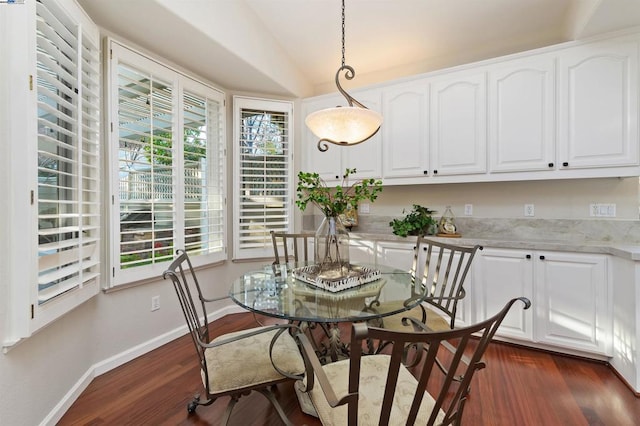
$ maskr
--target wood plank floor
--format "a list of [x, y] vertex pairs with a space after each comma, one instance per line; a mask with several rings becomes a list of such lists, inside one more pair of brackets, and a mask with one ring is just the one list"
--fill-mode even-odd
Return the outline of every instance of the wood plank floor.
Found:
[[[466, 405], [463, 424], [474, 426], [524, 426], [528, 425], [561, 426], [599, 425], [628, 426], [640, 425], [640, 401], [605, 364], [552, 354], [495, 342], [490, 345], [485, 356], [488, 367], [475, 375], [470, 399]], [[218, 425], [228, 399], [221, 399], [206, 407], [199, 407], [194, 415], [188, 415], [186, 407], [194, 394], [203, 392], [194, 349], [187, 335], [94, 379], [60, 421], [58, 425]], [[280, 425], [279, 418], [267, 400], [261, 394], [253, 393], [238, 402], [231, 417], [230, 425]], [[302, 413], [291, 385], [279, 385], [276, 395], [294, 425], [320, 425], [318, 419]], [[213, 336], [256, 326], [251, 314], [232, 314], [212, 323]]]

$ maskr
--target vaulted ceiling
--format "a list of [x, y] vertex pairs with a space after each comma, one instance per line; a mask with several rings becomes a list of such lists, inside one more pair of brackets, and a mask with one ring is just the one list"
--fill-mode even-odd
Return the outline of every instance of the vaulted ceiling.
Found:
[[[108, 33], [114, 34], [163, 57], [229, 90], [292, 97], [303, 97], [334, 91], [333, 77], [341, 62], [341, 1], [336, 0], [78, 0], [91, 18]], [[355, 68], [357, 75], [348, 87], [355, 87], [540, 47], [640, 25], [640, 1], [632, 0], [346, 0], [346, 62]]]

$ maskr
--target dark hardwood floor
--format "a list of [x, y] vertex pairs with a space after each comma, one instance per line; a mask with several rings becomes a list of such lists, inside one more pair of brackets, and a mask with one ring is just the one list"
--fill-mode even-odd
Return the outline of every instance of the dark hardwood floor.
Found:
[[[569, 426], [592, 425], [633, 426], [640, 424], [640, 401], [605, 364], [589, 361], [493, 342], [485, 354], [488, 367], [476, 373], [470, 398], [465, 409], [464, 424], [475, 426], [556, 425]], [[186, 407], [194, 394], [203, 392], [194, 349], [187, 335], [94, 379], [60, 421], [58, 425], [218, 425], [229, 399], [221, 399], [206, 407], [199, 407], [194, 415], [188, 415]], [[238, 402], [231, 417], [230, 425], [280, 425], [279, 418], [267, 400], [261, 394], [253, 393]], [[320, 425], [319, 420], [301, 412], [292, 385], [279, 385], [276, 395], [294, 425]], [[233, 314], [212, 323], [213, 335], [256, 326], [252, 314]]]

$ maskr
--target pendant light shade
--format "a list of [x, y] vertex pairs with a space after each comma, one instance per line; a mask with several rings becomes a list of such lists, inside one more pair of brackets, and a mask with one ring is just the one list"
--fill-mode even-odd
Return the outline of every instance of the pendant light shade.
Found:
[[344, 71], [346, 79], [350, 80], [354, 78], [355, 74], [353, 67], [345, 64], [345, 0], [342, 0], [342, 64], [336, 73], [335, 80], [338, 89], [348, 102], [348, 106], [331, 108], [317, 111], [310, 114], [305, 118], [305, 123], [309, 128], [319, 139], [317, 147], [321, 151], [326, 151], [328, 147], [327, 142], [339, 145], [354, 145], [366, 141], [377, 133], [382, 123], [382, 116], [378, 112], [370, 110], [347, 93], [340, 84], [340, 74]]
[[378, 112], [356, 106], [347, 106], [324, 109], [309, 114], [306, 118], [305, 123], [309, 128], [321, 141], [325, 141], [340, 145], [352, 145], [357, 144], [366, 140], [373, 136], [378, 130], [382, 122], [382, 116]]

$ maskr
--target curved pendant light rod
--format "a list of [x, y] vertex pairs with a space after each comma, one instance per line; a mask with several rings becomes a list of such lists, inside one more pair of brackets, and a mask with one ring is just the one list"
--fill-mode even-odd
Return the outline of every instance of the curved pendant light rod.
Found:
[[309, 115], [305, 121], [307, 125], [320, 139], [316, 147], [322, 152], [329, 150], [326, 142], [344, 146], [359, 144], [369, 139], [379, 131], [382, 120], [381, 114], [369, 109], [346, 92], [339, 82], [342, 71], [346, 80], [352, 80], [355, 76], [355, 69], [345, 63], [345, 0], [342, 0], [342, 59], [341, 66], [336, 73], [335, 82], [338, 89], [348, 102], [348, 107], [338, 107], [314, 112]]

